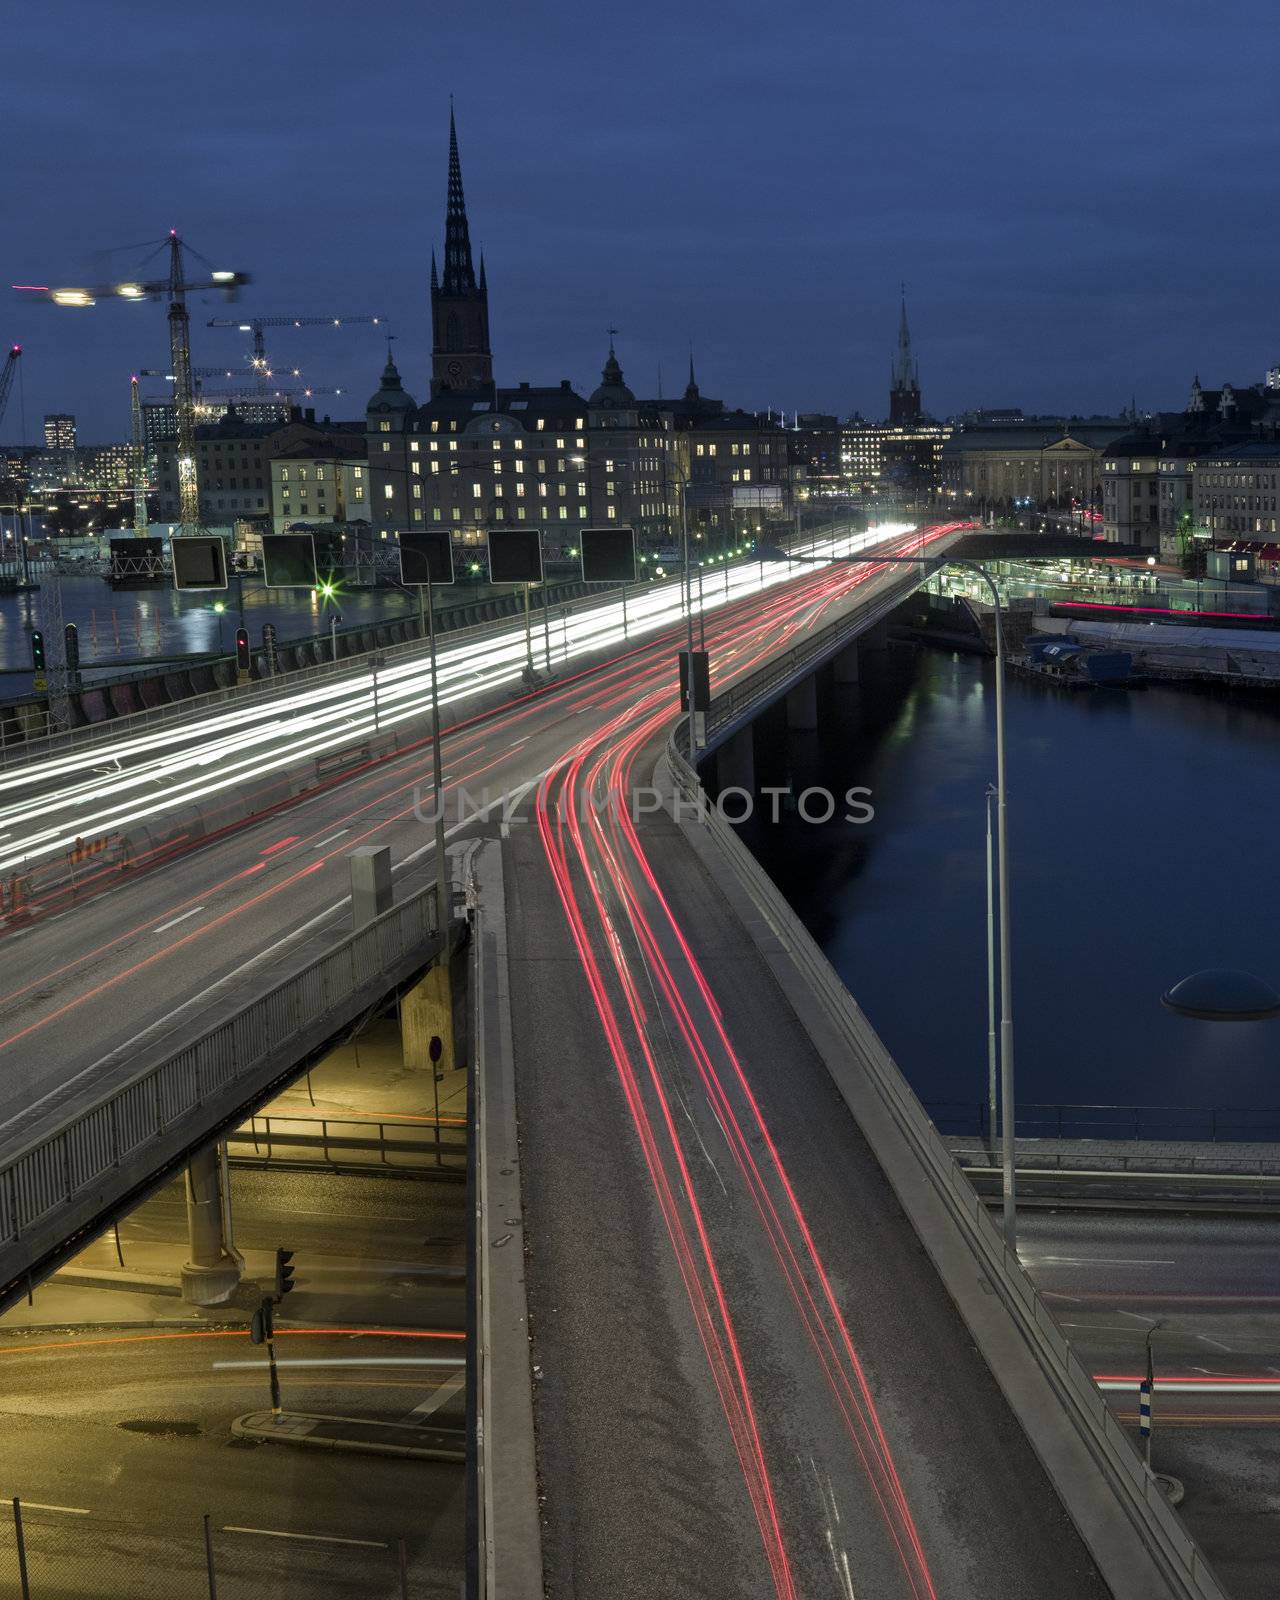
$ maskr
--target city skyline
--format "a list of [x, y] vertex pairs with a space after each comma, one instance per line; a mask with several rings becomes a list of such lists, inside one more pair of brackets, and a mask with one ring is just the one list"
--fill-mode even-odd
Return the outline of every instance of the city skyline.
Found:
[[[938, 416], [990, 404], [1066, 414], [1179, 405], [1195, 370], [1209, 382], [1255, 383], [1274, 362], [1258, 206], [1246, 204], [1270, 145], [1243, 116], [1261, 60], [1232, 63], [1208, 49], [1195, 62], [1199, 94], [1232, 88], [1211, 128], [1177, 113], [1189, 79], [1187, 40], [1135, 28], [1109, 43], [1109, 67], [1142, 60], [1123, 97], [1109, 98], [1083, 38], [1060, 39], [1025, 21], [1015, 36], [988, 7], [926, 11], [933, 29], [815, 4], [797, 29], [761, 5], [740, 8], [731, 35], [660, 6], [637, 23], [608, 23], [581, 37], [574, 6], [534, 22], [513, 14], [494, 37], [457, 16], [421, 25], [411, 7], [394, 5], [372, 22], [355, 65], [333, 47], [346, 15], [331, 5], [310, 9], [304, 37], [291, 10], [265, 19], [241, 6], [193, 24], [199, 47], [181, 50], [74, 3], [55, 8], [32, 29], [36, 57], [75, 91], [59, 104], [16, 86], [32, 157], [10, 180], [16, 214], [40, 219], [9, 257], [14, 281], [91, 281], [100, 249], [177, 228], [208, 257], [254, 274], [240, 310], [385, 315], [408, 388], [425, 387], [430, 345], [429, 258], [442, 241], [444, 198], [437, 156], [455, 94], [475, 243], [487, 260], [498, 381], [592, 383], [608, 325], [638, 390], [678, 389], [692, 341], [707, 386], [744, 407], [881, 415], [892, 357], [899, 281], [905, 278], [926, 406]], [[86, 440], [124, 436], [130, 371], [164, 364], [164, 319], [147, 310], [56, 311], [9, 296], [5, 338], [24, 344], [24, 375], [4, 432], [36, 434], [44, 412], [74, 411]], [[358, 415], [383, 363], [380, 329], [298, 338], [278, 355], [345, 393], [318, 399], [319, 410]], [[119, 153], [131, 138], [112, 68], [127, 63], [148, 75], [147, 126], [171, 130], [130, 162]], [[235, 364], [238, 336], [202, 327], [219, 308], [192, 305], [196, 362]], [[985, 122], [976, 70], [984, 55], [1002, 105], [997, 122]], [[1145, 192], [1144, 162], [1158, 138], [1166, 159], [1159, 203]], [[261, 49], [227, 53], [213, 39], [239, 24]], [[1021, 115], [1046, 138], [1012, 142], [1006, 129]], [[109, 256], [123, 273], [144, 253], [141, 247]], [[300, 69], [273, 81], [271, 61], [287, 58]]]

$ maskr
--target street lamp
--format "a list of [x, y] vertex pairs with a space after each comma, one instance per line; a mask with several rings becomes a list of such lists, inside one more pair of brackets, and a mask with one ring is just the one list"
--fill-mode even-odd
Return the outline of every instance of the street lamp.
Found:
[[949, 565], [962, 567], [980, 577], [992, 595], [995, 618], [995, 705], [997, 770], [995, 789], [998, 869], [1000, 997], [1000, 1080], [1003, 1232], [1007, 1248], [1016, 1255], [1017, 1237], [1015, 1158], [1015, 1085], [1012, 1004], [1009, 870], [1008, 861], [1005, 714], [1005, 651], [1000, 592], [992, 574], [977, 561], [945, 556], [936, 557], [865, 552], [825, 557], [788, 553], [775, 546], [759, 546], [759, 560], [878, 565], [885, 564], [919, 565], [932, 572]]

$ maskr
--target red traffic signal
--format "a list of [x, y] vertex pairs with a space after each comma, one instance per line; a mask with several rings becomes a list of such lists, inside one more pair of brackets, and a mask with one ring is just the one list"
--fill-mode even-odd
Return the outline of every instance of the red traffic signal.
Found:
[[248, 631], [243, 627], [237, 629], [235, 637], [237, 662], [238, 669], [245, 672], [249, 671], [251, 664], [250, 648]]

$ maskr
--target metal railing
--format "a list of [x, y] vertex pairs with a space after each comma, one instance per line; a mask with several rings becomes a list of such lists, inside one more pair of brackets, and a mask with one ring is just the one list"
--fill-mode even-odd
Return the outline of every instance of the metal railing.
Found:
[[[1280, 1141], [1280, 1109], [1270, 1108], [1050, 1103], [1026, 1103], [1018, 1105], [1016, 1134], [1019, 1139], [1050, 1138], [1064, 1140], [1170, 1140], [1232, 1143]], [[989, 1108], [983, 1103], [970, 1101], [927, 1101], [926, 1108], [942, 1133], [988, 1136]]]
[[739, 679], [724, 692], [713, 697], [707, 718], [707, 733], [709, 738], [725, 726], [742, 720], [749, 711], [762, 707], [777, 697], [783, 688], [834, 654], [852, 637], [881, 621], [919, 587], [928, 575], [923, 569], [919, 575], [894, 581], [881, 591], [874, 602], [847, 613], [806, 637], [803, 642], [772, 657], [763, 668]]
[[[445, 1169], [464, 1176], [467, 1146], [466, 1119], [449, 1122], [434, 1118], [354, 1118], [256, 1114], [226, 1137], [229, 1157], [238, 1163], [297, 1165], [318, 1156], [325, 1165], [335, 1169], [352, 1168], [365, 1171], [381, 1168], [415, 1172]], [[416, 1159], [430, 1155], [431, 1161]]]
[[163, 1043], [164, 1056], [137, 1070], [130, 1052], [120, 1050], [89, 1069], [101, 1082], [128, 1073], [127, 1077], [89, 1102], [68, 1106], [62, 1126], [37, 1136], [0, 1160], [0, 1307], [27, 1278], [74, 1237], [213, 1134], [221, 1122], [352, 1020], [417, 966], [426, 966], [437, 945], [434, 885], [410, 897], [364, 927], [337, 940], [327, 952], [183, 1046]]
[[441, 1592], [454, 1575], [418, 1528], [399, 1535], [361, 1523], [358, 1538], [333, 1537], [327, 1524], [303, 1517], [302, 1530], [266, 1535], [259, 1529], [226, 1525], [222, 1516], [176, 1517], [168, 1523], [129, 1516], [121, 1505], [114, 1516], [8, 1498], [0, 1504], [0, 1592], [9, 1600], [67, 1600], [67, 1596], [94, 1596], [96, 1600], [135, 1600], [142, 1595], [163, 1595], [168, 1600], [259, 1600], [268, 1595], [362, 1595], [409, 1600], [411, 1593]]
[[678, 789], [697, 810], [700, 821], [790, 959], [800, 981], [819, 999], [854, 1061], [911, 1150], [931, 1186], [972, 1249], [977, 1262], [1015, 1322], [1105, 1478], [1176, 1595], [1193, 1600], [1228, 1600], [1204, 1556], [1146, 1468], [1123, 1428], [990, 1217], [985, 1206], [907, 1082], [833, 968], [766, 873], [707, 799], [687, 758], [688, 720], [680, 719], [668, 745], [669, 764]]
[[[332, 661], [299, 668], [248, 684], [227, 686], [172, 702], [68, 729], [12, 739], [8, 717], [0, 716], [0, 767], [35, 761], [86, 746], [201, 719], [234, 703], [238, 709], [265, 706], [284, 696], [334, 681], [367, 675], [374, 655], [386, 666], [427, 654], [427, 639], [415, 638], [400, 644], [385, 645]], [[509, 615], [449, 630], [441, 635], [442, 646], [496, 637], [505, 632], [523, 631], [523, 619]], [[613, 588], [554, 604], [557, 613], [582, 611], [614, 600]], [[418, 618], [410, 613], [390, 621], [416, 624]], [[42, 719], [44, 715], [33, 702], [27, 712]], [[534, 631], [541, 629], [541, 617], [534, 608]], [[19, 706], [9, 710], [13, 721], [20, 721]], [[110, 683], [88, 686], [108, 692]]]

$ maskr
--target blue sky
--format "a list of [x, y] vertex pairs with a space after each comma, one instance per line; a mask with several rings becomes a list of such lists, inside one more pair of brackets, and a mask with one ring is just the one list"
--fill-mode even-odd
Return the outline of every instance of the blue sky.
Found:
[[[452, 4], [221, 3], [195, 12], [151, 3], [55, 1], [26, 13], [19, 64], [6, 83], [6, 279], [72, 283], [93, 277], [100, 251], [126, 276], [145, 251], [129, 247], [177, 228], [213, 262], [254, 273], [242, 311], [385, 314], [409, 390], [427, 387], [429, 251], [443, 236], [448, 96], [454, 93], [473, 241], [487, 256], [498, 381], [596, 383], [612, 323], [629, 383], [642, 392], [682, 387], [691, 339], [704, 392], [750, 407], [883, 413], [900, 281], [905, 278], [926, 403], [937, 415], [991, 403], [1059, 413], [1181, 404], [1194, 371], [1207, 383], [1257, 381], [1280, 357], [1274, 286], [1280, 130], [1273, 113], [1278, 50], [1273, 8], [1259, 0], [1047, 4], [1037, 0], [689, 4]], [[22, 342], [28, 437], [46, 410], [74, 410], [88, 440], [125, 436], [130, 370], [166, 364], [165, 318], [159, 305], [59, 312], [6, 295], [0, 340]], [[347, 392], [321, 406], [356, 415], [376, 386], [384, 349], [373, 330], [281, 334], [273, 353]], [[223, 308], [193, 305], [194, 361], [235, 361], [246, 341], [203, 326]], [[21, 432], [16, 393], [0, 435]]]

